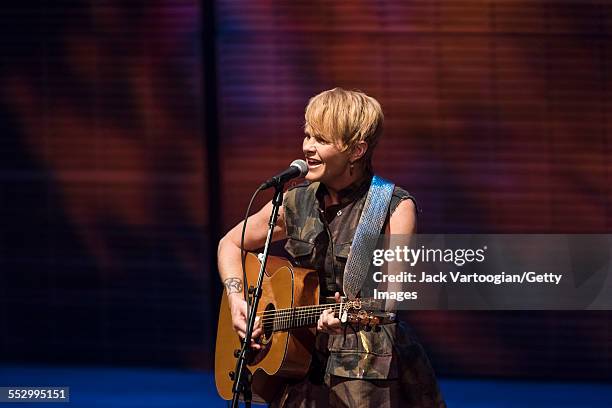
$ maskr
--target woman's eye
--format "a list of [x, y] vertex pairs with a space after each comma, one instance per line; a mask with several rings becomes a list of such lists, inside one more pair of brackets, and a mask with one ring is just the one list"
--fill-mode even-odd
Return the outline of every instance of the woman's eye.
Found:
[[304, 140], [307, 140], [314, 139], [315, 142], [321, 145], [326, 145], [330, 144], [329, 142], [322, 138], [317, 136], [312, 136], [307, 134], [304, 136]]

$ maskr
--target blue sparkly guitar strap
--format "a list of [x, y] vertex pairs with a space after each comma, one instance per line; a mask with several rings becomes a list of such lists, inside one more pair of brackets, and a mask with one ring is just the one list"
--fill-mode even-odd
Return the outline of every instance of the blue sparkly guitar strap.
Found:
[[343, 286], [344, 294], [350, 299], [356, 298], [363, 286], [369, 272], [370, 266], [374, 251], [387, 215], [390, 204], [393, 191], [395, 187], [393, 183], [375, 175], [372, 179], [364, 207], [353, 240], [345, 268], [343, 280]]

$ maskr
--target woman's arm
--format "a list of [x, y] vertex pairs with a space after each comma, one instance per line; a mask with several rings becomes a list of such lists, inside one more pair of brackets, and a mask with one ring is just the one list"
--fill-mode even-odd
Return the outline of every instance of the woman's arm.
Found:
[[[227, 233], [220, 241], [218, 247], [218, 266], [220, 277], [225, 287], [231, 312], [234, 329], [241, 337], [245, 337], [246, 325], [246, 304], [243, 293], [244, 289], [243, 274], [242, 274], [240, 245], [243, 223], [242, 221]], [[267, 235], [269, 221], [272, 210], [272, 204], [270, 201], [258, 212], [248, 218], [244, 241], [245, 250], [253, 250], [263, 246]], [[273, 242], [286, 238], [283, 208], [281, 206], [276, 224], [273, 231]], [[261, 333], [260, 325], [257, 321], [252, 337], [256, 339]], [[254, 348], [260, 348], [255, 343]]]

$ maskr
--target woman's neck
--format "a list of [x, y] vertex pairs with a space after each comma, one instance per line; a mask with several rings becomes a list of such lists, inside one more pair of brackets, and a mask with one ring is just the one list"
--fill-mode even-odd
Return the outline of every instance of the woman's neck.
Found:
[[330, 183], [325, 183], [328, 194], [326, 198], [326, 205], [332, 205], [340, 203], [340, 198], [339, 193], [343, 190], [370, 175], [361, 167], [362, 166], [353, 168], [352, 175], [348, 171], [340, 177], [339, 177]]

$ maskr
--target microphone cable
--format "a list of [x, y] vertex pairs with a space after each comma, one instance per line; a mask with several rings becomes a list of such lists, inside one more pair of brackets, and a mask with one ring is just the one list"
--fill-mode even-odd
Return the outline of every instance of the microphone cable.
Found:
[[262, 189], [260, 185], [254, 193], [251, 198], [247, 208], [243, 224], [241, 235], [240, 247], [241, 253], [241, 264], [243, 277], [244, 287], [243, 295], [245, 300], [247, 304], [247, 320], [249, 315], [249, 303], [247, 294], [248, 288], [247, 276], [246, 271], [246, 255], [247, 253], [244, 247], [244, 241], [247, 223], [250, 213], [251, 208], [255, 198]]

